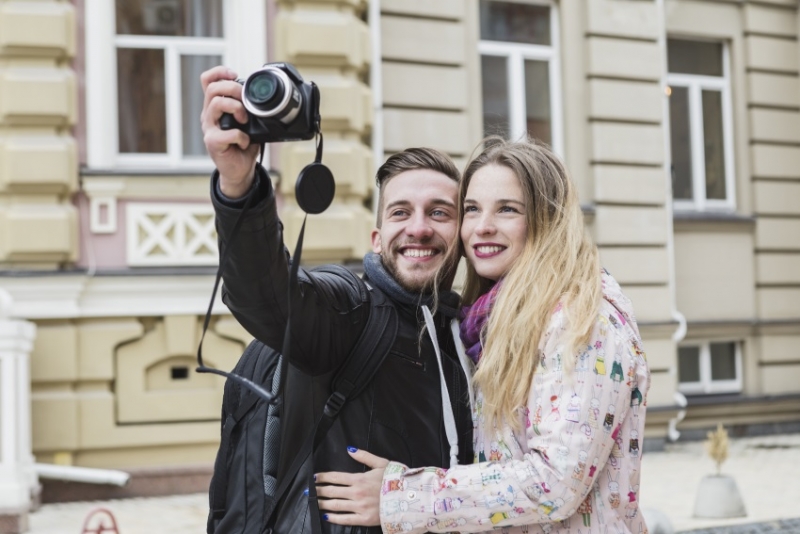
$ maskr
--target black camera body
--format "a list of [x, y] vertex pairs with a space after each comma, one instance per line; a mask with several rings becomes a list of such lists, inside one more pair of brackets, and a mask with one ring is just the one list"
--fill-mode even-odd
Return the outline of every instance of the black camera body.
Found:
[[237, 129], [241, 130], [249, 136], [252, 142], [257, 144], [312, 139], [319, 132], [320, 124], [319, 106], [320, 102], [319, 88], [313, 82], [307, 83], [292, 64], [280, 62], [266, 64], [260, 69], [254, 72], [245, 80], [237, 80], [242, 86], [242, 101], [248, 113], [248, 121], [244, 124], [237, 122], [231, 114], [224, 113], [220, 119], [220, 128], [224, 130]]

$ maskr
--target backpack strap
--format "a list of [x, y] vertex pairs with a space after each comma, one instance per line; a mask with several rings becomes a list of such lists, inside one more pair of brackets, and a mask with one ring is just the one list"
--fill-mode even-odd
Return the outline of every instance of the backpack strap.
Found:
[[[398, 327], [397, 309], [380, 290], [359, 279], [359, 284], [364, 284], [369, 292], [369, 312], [365, 327], [342, 367], [332, 381], [332, 393], [327, 400], [322, 414], [318, 420], [314, 430], [305, 441], [276, 491], [276, 502], [280, 502], [289, 486], [305, 462], [318, 447], [332, 426], [346, 402], [361, 393], [371, 381], [385, 359], [395, 340]], [[308, 488], [313, 534], [321, 534], [321, 523], [314, 479], [314, 469], [309, 472]]]

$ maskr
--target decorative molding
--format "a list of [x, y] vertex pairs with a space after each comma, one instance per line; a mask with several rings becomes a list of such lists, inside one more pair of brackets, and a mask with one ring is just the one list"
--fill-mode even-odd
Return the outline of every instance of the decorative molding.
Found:
[[[114, 234], [117, 230], [117, 199], [114, 197], [92, 197], [90, 201], [90, 229], [92, 233], [99, 234]], [[100, 217], [105, 207], [105, 218]]]
[[126, 222], [127, 234], [127, 265], [132, 266], [217, 265], [218, 255], [213, 206], [207, 204], [130, 203], [126, 206], [127, 216]]
[[[70, 319], [94, 317], [116, 317], [182, 315], [189, 314], [204, 315], [208, 308], [210, 295], [214, 282], [214, 274], [176, 276], [165, 275], [89, 276], [85, 274], [43, 274], [32, 276], [16, 276], [0, 277], [0, 285], [12, 296], [14, 304], [12, 313], [14, 317], [33, 320], [52, 319]], [[217, 315], [230, 313], [217, 294], [212, 313]]]
[[141, 171], [137, 173], [116, 171], [106, 171], [100, 172], [90, 171], [85, 169], [81, 171], [81, 181], [83, 190], [89, 198], [113, 196], [119, 199], [145, 201], [165, 199], [172, 201], [176, 199], [198, 201], [207, 201], [209, 197], [209, 179], [214, 168], [209, 168], [207, 173], [195, 175], [184, 172]]

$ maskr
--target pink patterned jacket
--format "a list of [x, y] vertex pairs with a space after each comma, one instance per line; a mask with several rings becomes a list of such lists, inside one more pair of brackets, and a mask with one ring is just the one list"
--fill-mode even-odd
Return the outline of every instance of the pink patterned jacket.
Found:
[[605, 270], [602, 275], [604, 297], [590, 343], [577, 357], [574, 372], [565, 376], [560, 349], [565, 317], [559, 305], [539, 345], [541, 357], [526, 404], [519, 412], [524, 431], [514, 433], [508, 424], [499, 429], [483, 426], [481, 392], [477, 391], [473, 409], [475, 464], [449, 468], [409, 468], [393, 461], [385, 470], [381, 501], [381, 525], [385, 534], [437, 532], [482, 532], [497, 529], [504, 533], [614, 534], [621, 533], [643, 534], [648, 531], [638, 507], [642, 441], [650, 374], [630, 301], [623, 295], [617, 282]]

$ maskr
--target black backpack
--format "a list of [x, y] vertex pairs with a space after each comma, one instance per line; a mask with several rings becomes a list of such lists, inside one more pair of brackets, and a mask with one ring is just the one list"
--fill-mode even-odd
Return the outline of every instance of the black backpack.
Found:
[[[362, 299], [368, 312], [365, 328], [342, 366], [332, 379], [330, 396], [315, 429], [303, 443], [280, 452], [281, 434], [280, 403], [270, 404], [235, 380], [227, 379], [223, 393], [221, 442], [215, 462], [209, 495], [210, 510], [207, 525], [207, 534], [254, 534], [271, 533], [275, 524], [287, 524], [280, 519], [282, 510], [295, 515], [301, 506], [312, 521], [309, 530], [314, 533], [321, 532], [320, 517], [313, 480], [308, 485], [310, 496], [306, 497], [307, 505], [289, 500], [299, 500], [297, 495], [287, 493], [287, 489], [300, 472], [313, 474], [313, 454], [334, 422], [345, 403], [359, 394], [369, 384], [394, 343], [397, 331], [397, 313], [395, 307], [381, 291], [371, 286], [343, 267], [331, 265], [316, 269], [356, 279], [362, 288]], [[243, 353], [233, 373], [251, 380], [273, 394], [279, 392], [286, 375], [286, 367], [281, 354], [254, 339]], [[286, 475], [277, 481], [279, 463], [291, 462]], [[293, 395], [292, 402], [303, 398]]]

